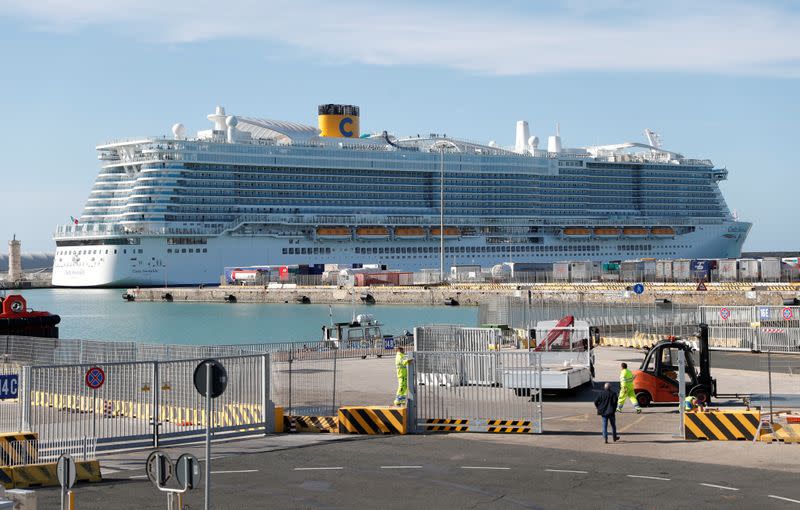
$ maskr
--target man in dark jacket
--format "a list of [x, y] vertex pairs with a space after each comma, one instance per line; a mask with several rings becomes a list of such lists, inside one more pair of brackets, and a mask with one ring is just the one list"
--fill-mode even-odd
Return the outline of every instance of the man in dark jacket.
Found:
[[602, 433], [605, 443], [608, 443], [608, 423], [610, 422], [612, 429], [612, 435], [614, 443], [619, 439], [616, 428], [615, 415], [617, 407], [617, 394], [611, 390], [611, 384], [607, 382], [604, 386], [604, 389], [599, 396], [595, 399], [594, 403], [597, 409], [597, 414], [602, 417]]

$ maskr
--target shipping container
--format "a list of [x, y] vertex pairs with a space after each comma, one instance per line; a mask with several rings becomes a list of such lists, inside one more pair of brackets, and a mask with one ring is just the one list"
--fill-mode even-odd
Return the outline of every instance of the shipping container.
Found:
[[554, 280], [563, 281], [569, 281], [570, 275], [570, 262], [557, 262], [552, 264], [553, 278]]
[[453, 277], [460, 276], [458, 275], [469, 273], [481, 273], [481, 265], [457, 265], [455, 266], [451, 266], [450, 271], [450, 275]]
[[656, 260], [656, 280], [662, 282], [673, 281], [673, 260]]
[[341, 269], [339, 264], [324, 264], [324, 271], [337, 271]]
[[759, 261], [755, 259], [738, 259], [737, 263], [738, 267], [738, 281], [758, 281], [760, 278], [760, 274]]
[[725, 282], [729, 282], [736, 281], [737, 277], [737, 259], [717, 259], [717, 269], [718, 281]]
[[624, 261], [620, 263], [620, 273], [621, 281], [630, 282], [637, 282], [643, 280], [644, 276], [644, 262], [639, 260], [630, 260], [628, 261]]
[[587, 282], [592, 280], [593, 264], [591, 261], [577, 261], [570, 263], [570, 281], [575, 282]]
[[712, 265], [712, 260], [697, 259], [693, 259], [691, 263], [690, 275], [692, 280], [706, 281], [710, 281], [710, 273]]
[[760, 272], [762, 281], [775, 282], [781, 280], [781, 260], [774, 257], [760, 259]]
[[643, 281], [656, 281], [656, 259], [642, 259], [643, 273]]
[[683, 282], [692, 280], [692, 261], [688, 259], [676, 259], [672, 261], [672, 277], [674, 281], [679, 282]]

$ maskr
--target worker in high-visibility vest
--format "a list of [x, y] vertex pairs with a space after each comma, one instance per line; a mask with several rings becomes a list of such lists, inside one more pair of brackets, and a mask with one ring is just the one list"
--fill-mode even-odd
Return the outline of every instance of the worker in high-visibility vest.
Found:
[[617, 406], [617, 411], [621, 412], [626, 400], [630, 400], [634, 406], [634, 409], [637, 414], [641, 413], [641, 409], [636, 398], [633, 385], [634, 377], [632, 372], [627, 367], [627, 363], [621, 363], [620, 380], [620, 391]]
[[408, 387], [408, 365], [411, 360], [405, 355], [403, 347], [397, 347], [397, 353], [395, 359], [396, 373], [397, 371], [398, 386], [397, 393], [394, 402], [396, 406], [406, 405], [407, 401]]

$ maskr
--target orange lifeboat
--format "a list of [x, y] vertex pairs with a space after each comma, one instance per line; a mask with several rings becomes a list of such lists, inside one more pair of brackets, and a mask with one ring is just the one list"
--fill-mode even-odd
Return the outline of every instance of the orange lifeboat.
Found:
[[611, 227], [595, 227], [594, 230], [594, 235], [597, 237], [618, 237], [621, 232], [621, 228]]
[[425, 237], [426, 233], [425, 229], [421, 227], [396, 227], [394, 231], [395, 236], [399, 238], [410, 239], [420, 239]]
[[670, 237], [675, 235], [675, 230], [671, 227], [652, 227], [651, 232], [654, 236], [661, 237]]
[[591, 229], [584, 227], [567, 227], [563, 229], [563, 234], [568, 237], [579, 238], [588, 238], [591, 234]]
[[383, 239], [388, 238], [389, 234], [389, 230], [385, 227], [379, 226], [367, 226], [363, 227], [358, 227], [356, 230], [356, 234], [358, 238], [365, 239]]
[[[444, 232], [443, 237], [448, 238], [459, 237], [461, 233], [459, 228], [455, 227], [444, 227]], [[438, 238], [441, 234], [440, 235], [441, 231], [439, 227], [432, 227], [430, 231], [432, 237]]]
[[624, 227], [623, 230], [623, 235], [630, 237], [646, 237], [648, 234], [648, 230], [643, 227]]
[[317, 237], [321, 239], [328, 239], [347, 240], [351, 239], [352, 234], [350, 229], [346, 227], [318, 227], [317, 230]]

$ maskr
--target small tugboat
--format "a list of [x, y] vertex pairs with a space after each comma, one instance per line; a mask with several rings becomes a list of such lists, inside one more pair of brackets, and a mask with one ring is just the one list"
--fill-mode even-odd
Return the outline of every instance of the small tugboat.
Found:
[[323, 337], [322, 342], [324, 347], [336, 349], [363, 349], [362, 359], [367, 357], [370, 350], [374, 350], [377, 356], [381, 358], [384, 348], [384, 338], [381, 332], [380, 324], [371, 314], [359, 314], [349, 322], [336, 322], [322, 327]]
[[0, 335], [11, 335], [53, 338], [58, 338], [58, 325], [61, 317], [44, 311], [32, 311], [28, 310], [26, 301], [21, 295], [13, 294], [6, 297], [0, 297], [2, 304], [2, 313], [0, 313]]

